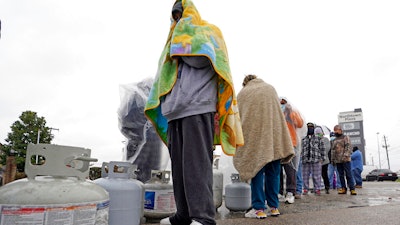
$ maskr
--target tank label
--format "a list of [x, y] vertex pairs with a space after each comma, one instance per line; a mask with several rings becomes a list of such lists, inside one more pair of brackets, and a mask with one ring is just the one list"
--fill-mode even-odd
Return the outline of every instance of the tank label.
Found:
[[41, 225], [108, 225], [108, 201], [105, 202], [97, 203], [89, 203], [77, 205], [76, 204], [60, 205], [55, 206], [53, 205], [49, 206], [21, 205], [3, 205], [1, 208], [1, 221], [0, 225], [28, 224]]
[[162, 212], [174, 212], [176, 211], [176, 207], [173, 192], [172, 190], [147, 190], [145, 191], [144, 204], [144, 211], [150, 212], [154, 210]]

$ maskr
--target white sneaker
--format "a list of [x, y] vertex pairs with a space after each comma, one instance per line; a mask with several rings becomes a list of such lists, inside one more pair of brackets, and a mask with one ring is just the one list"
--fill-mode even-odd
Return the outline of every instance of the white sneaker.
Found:
[[191, 221], [193, 222], [189, 225], [202, 225], [202, 224], [194, 220]]
[[245, 217], [248, 218], [254, 218], [263, 219], [267, 217], [267, 216], [264, 211], [265, 210], [259, 209], [261, 210], [257, 210], [253, 208], [245, 214]]
[[171, 223], [169, 217], [166, 218], [162, 219], [161, 218], [160, 223], [162, 225], [171, 225]]
[[286, 200], [284, 196], [280, 194], [278, 194], [278, 198], [279, 202], [285, 202], [285, 200]]
[[293, 194], [294, 193], [288, 192], [286, 195], [285, 202], [291, 204], [293, 204], [295, 200], [295, 198]]

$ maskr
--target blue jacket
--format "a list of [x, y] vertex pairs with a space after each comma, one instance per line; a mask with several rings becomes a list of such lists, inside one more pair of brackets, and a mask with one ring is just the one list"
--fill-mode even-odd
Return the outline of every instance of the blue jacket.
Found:
[[362, 172], [363, 168], [363, 162], [362, 155], [361, 151], [357, 150], [353, 152], [351, 156], [351, 167], [352, 171], [354, 169], [360, 169]]

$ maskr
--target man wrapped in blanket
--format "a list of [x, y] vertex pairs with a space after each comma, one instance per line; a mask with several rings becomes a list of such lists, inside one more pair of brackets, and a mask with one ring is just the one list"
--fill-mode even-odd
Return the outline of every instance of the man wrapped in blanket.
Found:
[[152, 123], [157, 132], [168, 148], [171, 160], [173, 188], [177, 211], [174, 215], [161, 220], [159, 224], [188, 225], [216, 225], [214, 217], [216, 209], [213, 200], [213, 175], [212, 166], [214, 144], [220, 144], [224, 153], [228, 155], [234, 155], [237, 146], [243, 145], [243, 138], [234, 89], [230, 71], [228, 57], [224, 41], [220, 31], [217, 27], [202, 20], [196, 8], [191, 0], [177, 0], [173, 6], [170, 32], [165, 46], [159, 61], [158, 71], [145, 108], [145, 114]]

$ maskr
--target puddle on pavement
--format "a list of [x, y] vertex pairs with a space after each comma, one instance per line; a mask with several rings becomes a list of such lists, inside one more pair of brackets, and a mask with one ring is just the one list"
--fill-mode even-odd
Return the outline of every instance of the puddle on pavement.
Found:
[[396, 202], [400, 202], [400, 200], [399, 198], [383, 197], [377, 197], [373, 198], [369, 198], [367, 199], [369, 207], [370, 206], [374, 206], [386, 204]]

